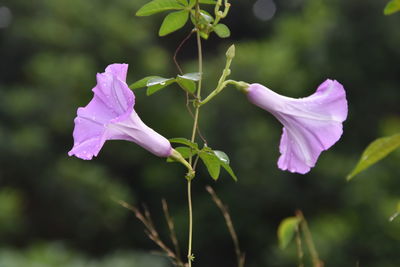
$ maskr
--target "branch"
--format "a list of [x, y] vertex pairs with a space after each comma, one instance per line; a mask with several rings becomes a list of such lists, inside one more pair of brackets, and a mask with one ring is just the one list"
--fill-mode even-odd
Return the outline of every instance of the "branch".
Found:
[[206, 189], [211, 196], [213, 200], [222, 213], [224, 217], [226, 224], [234, 244], [238, 267], [244, 267], [245, 263], [245, 254], [241, 252], [239, 244], [239, 241], [235, 230], [233, 224], [232, 220], [227, 207], [224, 205], [215, 192], [212, 188], [211, 186], [206, 186]]

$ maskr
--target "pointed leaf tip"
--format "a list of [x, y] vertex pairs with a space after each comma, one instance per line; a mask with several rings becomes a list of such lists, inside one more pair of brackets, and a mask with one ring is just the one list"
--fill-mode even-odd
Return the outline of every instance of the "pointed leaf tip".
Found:
[[386, 6], [384, 10], [384, 15], [390, 15], [400, 11], [400, 0], [391, 0]]
[[356, 166], [352, 171], [347, 177], [348, 182], [355, 176], [369, 167], [373, 165], [385, 157], [396, 149], [400, 147], [400, 133], [392, 136], [380, 138], [372, 142], [364, 151], [359, 161]]

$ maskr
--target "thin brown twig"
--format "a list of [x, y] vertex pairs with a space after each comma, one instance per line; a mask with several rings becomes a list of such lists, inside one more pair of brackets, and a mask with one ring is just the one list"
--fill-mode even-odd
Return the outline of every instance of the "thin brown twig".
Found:
[[170, 215], [167, 202], [165, 199], [162, 199], [162, 204], [163, 210], [168, 227], [170, 234], [170, 238], [172, 242], [175, 249], [175, 253], [178, 258], [181, 258], [179, 245], [176, 234], [175, 229], [174, 223], [171, 216]]
[[138, 220], [142, 222], [145, 227], [145, 232], [149, 239], [153, 241], [164, 253], [163, 254], [168, 257], [175, 266], [180, 267], [185, 267], [185, 264], [181, 260], [161, 239], [152, 221], [150, 213], [148, 209], [144, 206], [144, 214], [137, 208], [121, 200], [115, 200], [117, 203], [133, 212]]
[[[196, 30], [192, 30], [182, 41], [178, 46], [174, 53], [173, 60], [180, 74], [183, 75], [183, 71], [177, 59], [178, 54], [182, 48], [184, 44], [188, 41], [195, 31]], [[188, 111], [192, 118], [194, 118], [195, 115], [194, 114], [190, 107], [190, 98], [189, 93], [186, 92], [186, 107]], [[197, 132], [204, 143], [207, 144], [207, 141], [201, 132], [200, 128], [197, 126], [196, 128]], [[196, 99], [199, 100], [201, 99]]]
[[234, 244], [238, 267], [244, 267], [245, 263], [245, 254], [241, 252], [238, 238], [235, 230], [233, 224], [232, 220], [227, 207], [224, 205], [211, 186], [206, 186], [206, 189], [211, 196], [213, 200], [222, 213], [233, 242]]
[[304, 267], [303, 259], [304, 255], [303, 249], [302, 246], [301, 236], [300, 232], [300, 228], [298, 225], [296, 228], [296, 243], [297, 247], [298, 261], [298, 266], [300, 267]]
[[177, 60], [177, 56], [179, 52], [183, 46], [190, 38], [195, 31], [193, 29], [182, 41], [178, 46], [174, 53], [173, 60], [177, 68], [181, 75], [183, 74], [182, 68], [180, 66]]
[[323, 261], [320, 260], [312, 237], [311, 232], [309, 229], [308, 224], [301, 210], [297, 210], [296, 212], [296, 216], [300, 219], [300, 227], [304, 234], [306, 244], [310, 253], [313, 264], [314, 267], [323, 267], [324, 265]]

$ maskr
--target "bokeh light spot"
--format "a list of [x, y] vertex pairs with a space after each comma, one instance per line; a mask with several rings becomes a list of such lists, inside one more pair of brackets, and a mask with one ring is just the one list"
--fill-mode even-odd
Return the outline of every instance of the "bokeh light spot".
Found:
[[276, 5], [273, 0], [257, 0], [253, 6], [253, 12], [255, 16], [259, 19], [263, 21], [265, 21], [269, 20], [273, 18], [277, 10]]
[[6, 28], [11, 24], [12, 16], [11, 10], [8, 7], [2, 6], [0, 8], [0, 28]]

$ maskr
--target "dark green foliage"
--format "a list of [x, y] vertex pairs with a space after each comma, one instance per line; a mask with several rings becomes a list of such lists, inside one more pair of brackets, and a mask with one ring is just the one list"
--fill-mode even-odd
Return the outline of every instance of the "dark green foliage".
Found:
[[[252, 12], [253, 1], [233, 1], [230, 16], [222, 22], [229, 26], [234, 38], [226, 42], [211, 34], [205, 45], [204, 95], [214, 89], [224, 64], [224, 52], [230, 44], [236, 43], [236, 57], [232, 64], [232, 78], [249, 82], [259, 82], [280, 93], [297, 98], [311, 95], [320, 83], [328, 77], [339, 80], [346, 87], [350, 108], [349, 118], [344, 127], [344, 136], [340, 142], [323, 154], [310, 174], [302, 176], [279, 171], [276, 165], [279, 154], [280, 124], [264, 111], [249, 104], [245, 97], [234, 89], [228, 88], [204, 109], [200, 118], [201, 131], [210, 146], [225, 151], [239, 180], [233, 183], [223, 171], [216, 183], [209, 176], [206, 168], [199, 163], [197, 177], [193, 181], [196, 266], [234, 266], [234, 254], [229, 236], [222, 218], [204, 189], [204, 185], [213, 183], [221, 199], [229, 206], [249, 267], [270, 266], [296, 266], [296, 252], [294, 246], [282, 251], [277, 249], [276, 232], [280, 221], [289, 216], [298, 208], [304, 210], [321, 257], [328, 266], [341, 266], [388, 267], [400, 266], [398, 253], [400, 230], [399, 218], [389, 224], [388, 219], [395, 212], [400, 195], [400, 174], [398, 149], [383, 161], [362, 173], [350, 184], [344, 178], [354, 166], [365, 147], [379, 136], [389, 136], [399, 132], [400, 77], [398, 71], [400, 56], [398, 27], [400, 15], [382, 16], [383, 3], [375, 0], [358, 1], [282, 0], [276, 2], [278, 8], [274, 19], [264, 22], [256, 19]], [[66, 153], [72, 146], [73, 121], [77, 107], [86, 105], [92, 96], [91, 90], [96, 83], [95, 74], [114, 62], [130, 64], [128, 82], [133, 82], [152, 74], [174, 78], [178, 73], [172, 61], [173, 52], [191, 28], [161, 39], [156, 34], [165, 13], [149, 18], [139, 18], [132, 15], [149, 1], [14, 0], [5, 2], [13, 13], [13, 20], [8, 28], [0, 29], [0, 190], [1, 205], [0, 240], [2, 248], [9, 247], [13, 253], [2, 252], [0, 260], [10, 257], [30, 261], [30, 246], [37, 242], [61, 241], [80, 253], [70, 256], [78, 259], [111, 254], [119, 250], [154, 250], [134, 216], [110, 199], [119, 198], [136, 205], [147, 204], [159, 229], [166, 229], [159, 200], [166, 198], [175, 219], [182, 250], [185, 251], [187, 220], [184, 169], [177, 164], [168, 164], [132, 143], [117, 141], [107, 142], [99, 156], [90, 162], [68, 157]], [[191, 117], [185, 107], [185, 94], [175, 82], [158, 94], [147, 97], [145, 90], [135, 90], [136, 98], [135, 108], [145, 123], [167, 137], [182, 136], [190, 137]], [[194, 40], [189, 40], [177, 57], [185, 72], [196, 72]], [[197, 146], [182, 140], [175, 140], [174, 146]]]

